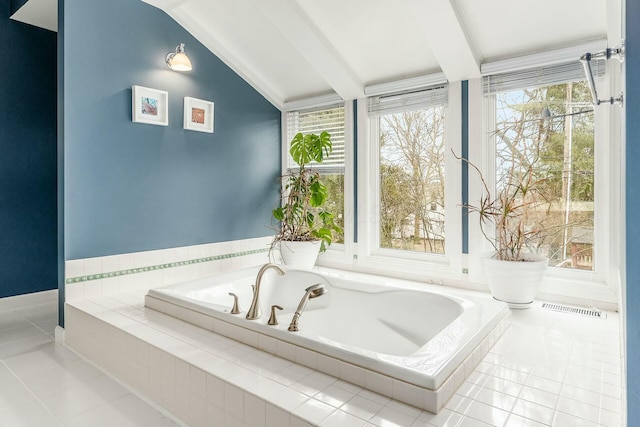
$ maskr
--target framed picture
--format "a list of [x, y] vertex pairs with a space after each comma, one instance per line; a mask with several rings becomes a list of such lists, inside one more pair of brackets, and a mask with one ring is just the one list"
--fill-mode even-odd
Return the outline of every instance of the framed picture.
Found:
[[189, 97], [184, 97], [184, 129], [210, 133], [214, 133], [214, 103], [212, 102]]
[[132, 120], [133, 122], [157, 125], [168, 126], [168, 92], [135, 85], [132, 88]]

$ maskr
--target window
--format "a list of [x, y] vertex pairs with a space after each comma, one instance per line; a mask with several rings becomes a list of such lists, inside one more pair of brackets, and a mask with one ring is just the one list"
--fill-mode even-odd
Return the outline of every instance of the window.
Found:
[[[448, 138], [449, 120], [447, 115], [450, 85], [444, 84], [426, 89], [409, 92], [371, 97], [367, 101], [369, 126], [368, 149], [369, 166], [366, 179], [371, 184], [364, 190], [367, 199], [362, 201], [367, 207], [366, 234], [368, 255], [376, 257], [375, 263], [378, 267], [385, 262], [382, 258], [387, 257], [390, 268], [406, 268], [405, 264], [398, 264], [398, 259], [430, 261], [446, 265], [450, 260], [444, 255], [454, 256], [459, 249], [459, 233], [446, 233], [448, 228], [455, 230], [459, 223], [459, 216], [455, 215], [456, 207], [460, 202], [455, 196], [455, 192], [459, 193], [459, 168], [451, 169], [452, 156], [447, 155], [453, 146], [451, 140], [459, 142], [458, 138]], [[426, 264], [421, 264], [421, 268], [426, 268]]]
[[445, 222], [444, 209], [445, 205], [444, 190], [445, 183], [444, 146], [444, 130], [445, 110], [444, 106], [432, 106], [400, 112], [392, 112], [378, 115], [376, 119], [379, 129], [379, 239], [381, 248], [444, 254], [445, 237], [444, 228]]
[[595, 161], [594, 156], [595, 126], [593, 108], [589, 100], [591, 95], [586, 81], [577, 81], [557, 85], [511, 91], [495, 94], [496, 118], [495, 134], [496, 180], [498, 188], [509, 185], [509, 178], [529, 167], [534, 167], [534, 178], [542, 188], [545, 201], [529, 212], [534, 221], [545, 228], [551, 227], [552, 234], [540, 236], [536, 241], [537, 250], [549, 257], [551, 266], [593, 270]]
[[[543, 202], [532, 206], [528, 213], [534, 225], [550, 231], [539, 235], [531, 249], [550, 258], [550, 266], [562, 269], [596, 271], [596, 252], [604, 249], [598, 246], [596, 231], [598, 219], [597, 206], [602, 204], [596, 190], [599, 184], [596, 172], [599, 160], [596, 148], [596, 118], [587, 81], [580, 63], [569, 63], [556, 66], [485, 77], [484, 88], [489, 107], [490, 158], [494, 158], [495, 183], [496, 189], [510, 185], [510, 179], [530, 168], [534, 180], [542, 190]], [[599, 65], [595, 70], [598, 76], [603, 75], [603, 68]]]
[[[321, 164], [311, 166], [323, 176], [323, 182], [328, 190], [329, 194], [326, 204], [326, 209], [333, 214], [337, 224], [344, 229], [344, 207], [345, 185], [344, 173], [345, 165], [345, 108], [343, 103], [335, 105], [288, 112], [286, 117], [287, 125], [286, 145], [287, 157], [287, 169], [293, 169], [298, 167], [288, 154], [290, 140], [298, 133], [308, 134], [312, 133], [319, 134], [323, 131], [327, 131], [331, 136], [333, 151]], [[334, 243], [344, 243], [344, 236], [335, 236]]]

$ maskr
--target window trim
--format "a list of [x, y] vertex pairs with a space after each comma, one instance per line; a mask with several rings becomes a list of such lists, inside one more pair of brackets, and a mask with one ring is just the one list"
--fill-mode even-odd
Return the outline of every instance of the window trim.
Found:
[[[548, 269], [540, 290], [539, 298], [552, 297], [556, 300], [563, 299], [588, 305], [592, 305], [594, 301], [617, 304], [617, 279], [613, 266], [616, 256], [610, 253], [616, 240], [615, 227], [611, 220], [616, 205], [616, 201], [620, 200], [620, 190], [613, 180], [608, 179], [615, 167], [613, 155], [620, 145], [619, 138], [612, 131], [611, 122], [613, 113], [610, 108], [595, 107], [595, 172], [596, 176], [594, 213], [595, 217], [594, 240], [594, 253], [596, 268], [594, 272], [555, 268]], [[489, 185], [495, 186], [495, 142], [489, 136], [495, 124], [495, 98], [491, 96], [484, 97], [482, 78], [469, 80], [469, 119], [470, 139], [481, 143], [469, 145], [469, 160], [479, 167]], [[468, 278], [470, 282], [486, 286], [487, 281], [482, 271], [479, 254], [492, 250], [491, 245], [483, 238], [475, 217], [469, 217], [469, 253], [466, 261], [469, 273]], [[481, 184], [469, 179], [469, 201], [478, 200], [482, 192]], [[608, 84], [610, 72], [598, 79], [598, 84]]]
[[[446, 235], [456, 240], [446, 262], [442, 263], [372, 254], [369, 250], [372, 208], [368, 203], [371, 198], [369, 126], [367, 98], [345, 101], [345, 244], [332, 244], [318, 260], [318, 266], [331, 267], [482, 291], [488, 291], [478, 254], [489, 250], [474, 217], [462, 217], [462, 165], [451, 155], [446, 157], [447, 183], [444, 196], [448, 206], [454, 209], [453, 219], [447, 217]], [[596, 175], [602, 177], [596, 183], [597, 212], [602, 218], [597, 222], [607, 221], [607, 226], [596, 226], [597, 245], [605, 245], [595, 253], [604, 252], [605, 260], [596, 259], [596, 263], [604, 268], [600, 281], [579, 279], [554, 275], [545, 279], [538, 298], [604, 308], [615, 310], [618, 303], [618, 294], [621, 290], [620, 262], [623, 256], [619, 243], [623, 237], [623, 228], [618, 219], [623, 199], [621, 184], [624, 178], [619, 165], [622, 160], [623, 130], [619, 125], [623, 119], [623, 110], [615, 106], [603, 106], [596, 109], [596, 148]], [[482, 168], [493, 163], [487, 141], [489, 112], [484, 98], [482, 78], [468, 79], [468, 113], [469, 159]], [[457, 154], [461, 154], [462, 133], [461, 82], [449, 83], [449, 99], [445, 129], [447, 142]], [[597, 85], [605, 84], [614, 94], [620, 91], [620, 67], [616, 67], [615, 61], [607, 61], [607, 73]], [[286, 167], [288, 145], [286, 115], [283, 110], [282, 129], [282, 166]], [[481, 191], [480, 184], [471, 178], [468, 183], [468, 200], [477, 200]], [[468, 254], [462, 254], [462, 221], [468, 221]], [[357, 118], [354, 114], [354, 103], [357, 109]], [[605, 204], [602, 194], [608, 198]], [[532, 63], [540, 64], [539, 58]]]
[[379, 248], [379, 197], [379, 176], [378, 169], [379, 151], [372, 141], [376, 141], [377, 128], [368, 117], [367, 99], [358, 100], [358, 141], [365, 141], [359, 145], [358, 156], [359, 166], [358, 175], [359, 237], [356, 264], [371, 271], [380, 271], [404, 277], [418, 278], [423, 281], [430, 279], [452, 279], [459, 280], [461, 276], [461, 250], [462, 246], [461, 223], [461, 165], [451, 153], [452, 148], [458, 154], [461, 149], [462, 127], [461, 118], [461, 81], [448, 84], [449, 99], [445, 114], [445, 169], [446, 173], [445, 190], [445, 255]]
[[336, 102], [335, 96], [313, 98], [308, 101], [304, 100], [291, 105], [301, 108], [291, 108], [282, 112], [281, 127], [281, 175], [286, 174], [289, 160], [288, 119], [288, 112], [313, 108], [331, 107], [340, 104], [344, 105], [345, 122], [344, 137], [344, 206], [344, 214], [345, 218], [343, 231], [344, 243], [332, 243], [318, 259], [318, 265], [342, 264], [351, 260], [353, 256], [354, 226], [354, 209], [353, 144], [353, 121], [353, 103], [349, 101]]

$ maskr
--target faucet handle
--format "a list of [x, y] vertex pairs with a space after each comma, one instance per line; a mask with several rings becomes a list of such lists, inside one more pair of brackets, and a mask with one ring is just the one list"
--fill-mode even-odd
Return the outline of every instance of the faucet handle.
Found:
[[241, 311], [238, 304], [238, 296], [235, 294], [231, 292], [229, 292], [229, 295], [234, 297], [234, 303], [230, 313], [233, 314], [239, 314]]
[[284, 308], [278, 305], [273, 305], [271, 308], [271, 314], [267, 323], [272, 326], [274, 325], [278, 325], [279, 324], [276, 317], [276, 309], [281, 310]]

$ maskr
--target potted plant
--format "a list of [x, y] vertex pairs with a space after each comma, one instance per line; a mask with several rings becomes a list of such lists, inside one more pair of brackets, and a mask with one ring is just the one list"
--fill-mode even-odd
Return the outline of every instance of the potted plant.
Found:
[[281, 255], [285, 264], [299, 268], [312, 268], [319, 253], [324, 252], [333, 240], [333, 233], [342, 233], [342, 229], [335, 223], [333, 214], [323, 208], [327, 200], [328, 194], [327, 188], [322, 182], [320, 174], [311, 167], [312, 162], [320, 164], [332, 153], [331, 135], [324, 130], [320, 135], [297, 133], [291, 141], [289, 153], [298, 166], [297, 170], [291, 170], [282, 177], [280, 207], [273, 210], [273, 216], [279, 223], [279, 228], [272, 243], [272, 248], [279, 242]]
[[519, 167], [512, 166], [507, 173], [493, 196], [479, 168], [467, 160], [456, 156], [460, 160], [466, 161], [477, 173], [483, 186], [483, 193], [477, 205], [469, 204], [465, 205], [470, 213], [478, 214], [480, 230], [493, 248], [492, 252], [481, 255], [481, 259], [491, 292], [494, 298], [508, 303], [511, 308], [529, 308], [538, 291], [548, 265], [548, 258], [537, 253], [542, 249], [547, 238], [563, 230], [565, 226], [547, 222], [550, 206], [541, 191], [544, 178], [540, 177], [535, 162]]

